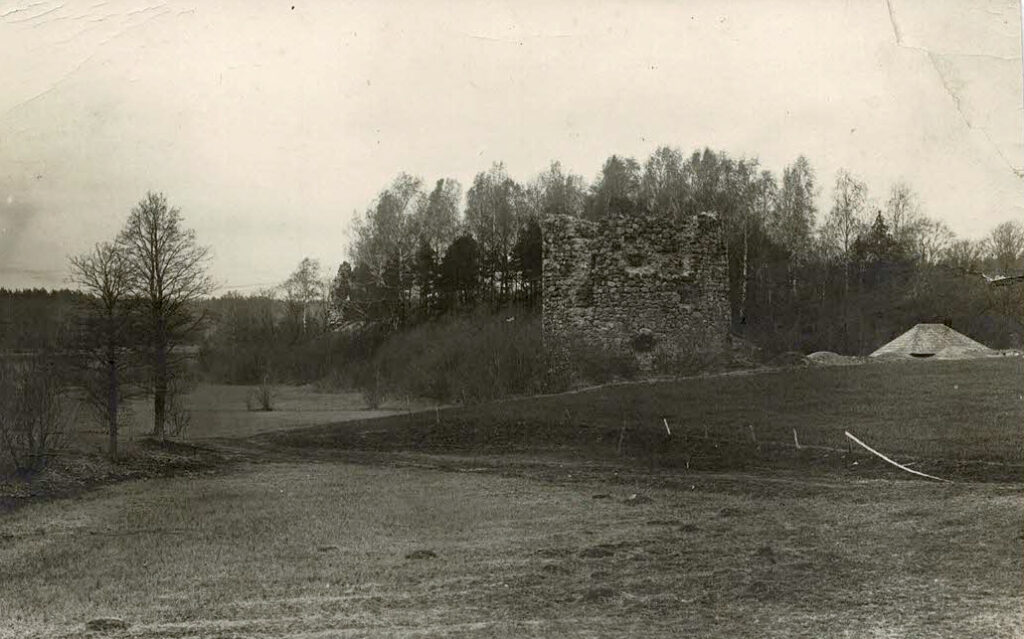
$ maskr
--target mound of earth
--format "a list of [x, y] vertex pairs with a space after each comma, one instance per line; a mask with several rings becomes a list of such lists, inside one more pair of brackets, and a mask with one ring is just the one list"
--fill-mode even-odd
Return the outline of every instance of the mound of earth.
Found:
[[814, 353], [809, 354], [807, 358], [812, 364], [819, 365], [847, 365], [858, 364], [862, 362], [860, 358], [842, 355], [829, 351], [819, 351]]
[[872, 356], [873, 359], [881, 361], [888, 361], [903, 360], [912, 359], [908, 356], [897, 353], [888, 352]]
[[989, 357], [996, 354], [989, 349], [980, 349], [975, 347], [963, 345], [952, 345], [944, 348], [935, 354], [936, 359], [950, 360], [951, 359], [972, 359], [984, 357]]

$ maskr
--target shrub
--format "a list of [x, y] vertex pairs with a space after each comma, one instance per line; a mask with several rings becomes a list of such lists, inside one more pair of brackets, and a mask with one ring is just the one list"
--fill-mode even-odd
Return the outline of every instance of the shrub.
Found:
[[273, 391], [269, 381], [269, 376], [264, 375], [262, 382], [255, 388], [251, 391], [247, 397], [246, 403], [248, 411], [260, 411], [269, 412], [274, 410], [274, 404]]
[[357, 377], [357, 382], [369, 409], [374, 410], [379, 408], [383, 402], [386, 396], [385, 384], [381, 371], [380, 365], [375, 362], [371, 362], [363, 365]]
[[0, 362], [0, 446], [9, 458], [18, 473], [27, 474], [39, 471], [66, 443], [68, 427], [71, 417], [65, 397], [65, 382], [54, 362], [46, 361], [39, 357], [34, 357], [21, 362]]
[[215, 334], [203, 344], [200, 356], [200, 368], [211, 381], [235, 384], [256, 385], [260, 383], [267, 371], [272, 371], [276, 382], [297, 384], [316, 383], [329, 379], [334, 388], [355, 385], [356, 370], [352, 363], [368, 361], [387, 335], [380, 326], [365, 326], [305, 337], [300, 340], [291, 340], [281, 335], [266, 340], [234, 342], [222, 335]]
[[541, 390], [547, 366], [547, 358], [542, 345], [539, 319], [535, 316], [518, 314], [516, 309], [497, 314], [476, 314], [447, 318], [418, 326], [410, 330], [394, 335], [379, 348], [370, 365], [359, 374], [358, 385], [369, 399], [380, 399], [384, 393], [430, 398], [443, 403], [455, 402], [472, 403], [513, 395], [533, 393]]
[[[445, 318], [393, 335], [379, 348], [371, 361], [357, 368], [356, 383], [371, 406], [378, 404], [385, 395], [410, 396], [432, 399], [440, 403], [458, 403], [469, 404], [511, 396], [560, 391], [583, 385], [635, 379], [640, 375], [640, 364], [633, 353], [574, 339], [561, 340], [557, 343], [544, 343], [539, 316], [515, 309], [495, 314], [478, 313]], [[681, 359], [664, 363], [689, 372], [705, 367], [707, 356], [688, 353], [685, 362]]]

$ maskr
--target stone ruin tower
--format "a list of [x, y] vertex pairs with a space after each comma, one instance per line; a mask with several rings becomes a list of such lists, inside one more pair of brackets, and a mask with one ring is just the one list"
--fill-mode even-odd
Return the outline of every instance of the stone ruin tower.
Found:
[[556, 348], [570, 341], [635, 356], [642, 370], [650, 370], [659, 355], [670, 357], [688, 354], [721, 352], [728, 344], [730, 317], [727, 263], [721, 223], [715, 214], [703, 213], [685, 218], [644, 213], [612, 214], [598, 222], [560, 215], [547, 217], [543, 226], [543, 295], [542, 322], [546, 348]]

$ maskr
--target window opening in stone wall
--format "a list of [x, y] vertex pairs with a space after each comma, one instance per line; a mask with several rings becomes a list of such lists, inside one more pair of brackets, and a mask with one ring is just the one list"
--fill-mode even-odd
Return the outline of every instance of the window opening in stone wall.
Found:
[[699, 288], [694, 282], [685, 282], [679, 287], [679, 291], [680, 302], [683, 304], [693, 304], [699, 299]]
[[640, 252], [632, 252], [626, 255], [626, 260], [628, 265], [635, 268], [644, 266], [646, 262], [646, 255]]
[[634, 336], [632, 340], [632, 347], [637, 352], [644, 353], [652, 351], [655, 348], [656, 340], [654, 333], [650, 329], [642, 328]]
[[577, 306], [588, 307], [593, 305], [594, 297], [594, 290], [593, 277], [589, 274], [576, 291], [575, 300]]

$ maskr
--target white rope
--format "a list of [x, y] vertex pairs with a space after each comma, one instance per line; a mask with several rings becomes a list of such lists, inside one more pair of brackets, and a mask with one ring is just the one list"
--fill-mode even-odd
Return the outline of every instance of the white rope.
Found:
[[896, 462], [870, 447], [849, 432], [844, 430], [844, 434], [849, 438], [867, 450], [889, 463], [907, 472], [942, 482], [952, 483], [951, 480], [944, 479], [937, 477], [918, 471], [914, 470]]

